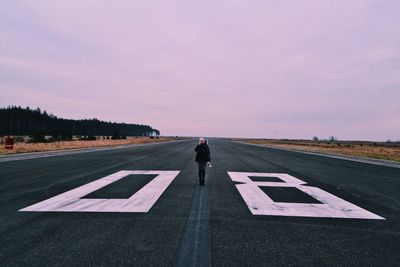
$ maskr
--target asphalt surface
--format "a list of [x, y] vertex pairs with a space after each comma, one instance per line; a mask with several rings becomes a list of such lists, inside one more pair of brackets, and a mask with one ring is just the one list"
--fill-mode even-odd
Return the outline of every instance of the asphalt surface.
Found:
[[[199, 188], [193, 149], [197, 140], [191, 140], [77, 154], [6, 162], [0, 162], [0, 266], [180, 266], [184, 265], [205, 266], [286, 266], [290, 265], [307, 266], [398, 266], [400, 261], [400, 169], [357, 162], [247, 145], [218, 139], [211, 139], [210, 144], [213, 167], [208, 170], [208, 181], [205, 187]], [[227, 172], [286, 173], [378, 215], [386, 219], [380, 220], [270, 216], [252, 215]], [[145, 213], [81, 212], [20, 212], [19, 210], [114, 173], [122, 170], [171, 170], [180, 172], [149, 211]], [[86, 198], [127, 198], [153, 179], [153, 175], [142, 175], [136, 179], [123, 179], [90, 194]], [[275, 202], [318, 203], [313, 199], [294, 190], [262, 188]]]

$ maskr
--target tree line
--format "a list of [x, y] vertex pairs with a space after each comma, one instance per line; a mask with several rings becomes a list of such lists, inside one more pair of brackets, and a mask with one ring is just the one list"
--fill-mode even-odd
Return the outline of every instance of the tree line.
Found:
[[159, 135], [160, 132], [148, 125], [120, 123], [101, 121], [95, 118], [91, 119], [74, 120], [70, 119], [59, 118], [54, 115], [41, 110], [40, 108], [32, 109], [30, 107], [22, 108], [19, 106], [10, 106], [6, 108], [0, 108], [0, 136], [13, 135], [26, 135], [31, 136], [35, 139], [44, 139], [44, 136], [53, 136], [54, 139], [63, 140], [71, 140], [75, 135], [84, 136], [144, 136]]

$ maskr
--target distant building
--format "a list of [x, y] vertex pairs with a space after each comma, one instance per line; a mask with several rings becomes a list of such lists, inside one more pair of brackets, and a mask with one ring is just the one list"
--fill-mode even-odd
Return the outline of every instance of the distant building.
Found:
[[152, 131], [148, 133], [148, 136], [156, 137], [160, 135], [159, 134], [157, 131]]

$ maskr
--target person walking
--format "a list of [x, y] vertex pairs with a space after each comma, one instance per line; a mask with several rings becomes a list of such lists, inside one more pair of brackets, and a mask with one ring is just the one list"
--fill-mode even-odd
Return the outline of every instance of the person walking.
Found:
[[203, 186], [205, 182], [205, 170], [208, 163], [210, 166], [211, 159], [210, 154], [210, 150], [205, 139], [201, 137], [195, 149], [196, 155], [195, 160], [198, 164], [199, 182], [200, 185]]

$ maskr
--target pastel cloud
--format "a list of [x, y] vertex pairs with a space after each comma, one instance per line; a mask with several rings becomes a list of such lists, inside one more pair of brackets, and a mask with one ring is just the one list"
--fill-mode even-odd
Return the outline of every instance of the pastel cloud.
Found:
[[314, 135], [326, 137], [332, 134], [344, 139], [400, 139], [399, 109], [400, 91], [400, 34], [398, 10], [400, 4], [396, 1], [314, 1], [175, 1], [171, 3], [164, 1], [75, 1], [71, 2], [39, 1], [1, 1], [0, 6], [0, 105], [38, 106], [60, 116], [73, 118], [94, 117], [106, 120], [147, 123], [161, 130], [163, 134], [186, 135], [310, 138]]

